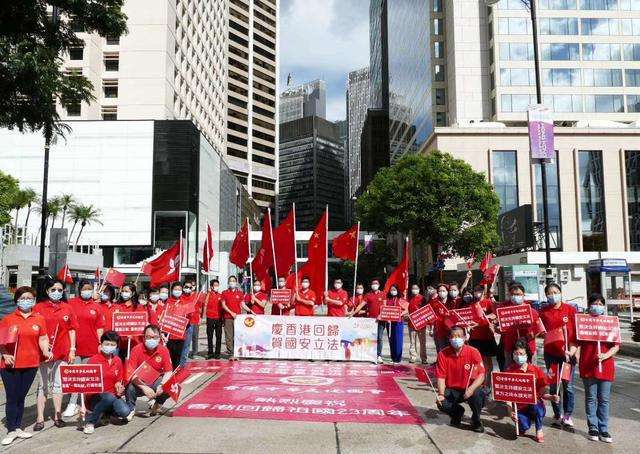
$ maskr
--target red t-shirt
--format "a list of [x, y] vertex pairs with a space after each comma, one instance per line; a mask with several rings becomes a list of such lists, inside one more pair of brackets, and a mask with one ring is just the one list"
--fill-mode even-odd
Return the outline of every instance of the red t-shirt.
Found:
[[[229, 310], [236, 314], [242, 314], [242, 304], [241, 304], [244, 299], [244, 294], [241, 290], [237, 289], [233, 290], [227, 289], [222, 292], [221, 297], [221, 301], [224, 302]], [[233, 316], [223, 308], [223, 315], [224, 319], [233, 319]]]
[[[539, 322], [539, 317], [538, 313], [535, 309], [531, 308], [532, 318], [532, 326], [528, 328], [514, 329], [509, 330], [501, 334], [501, 337], [504, 351], [506, 355], [511, 355], [514, 348], [515, 344], [520, 337], [528, 337], [528, 344], [532, 354], [536, 354], [536, 343], [535, 338], [529, 338], [537, 331], [536, 328]], [[513, 302], [507, 302], [499, 307], [507, 307], [515, 305]], [[529, 304], [525, 302], [524, 304]]]
[[417, 295], [411, 295], [408, 300], [409, 305], [408, 308], [409, 313], [413, 313], [414, 312], [426, 304], [426, 301], [423, 295], [419, 294]]
[[[449, 330], [444, 322], [444, 314], [440, 313], [438, 305], [433, 305], [434, 311], [438, 317], [434, 324], [433, 337], [437, 339], [443, 339], [448, 337]], [[447, 309], [451, 309], [453, 304], [453, 300], [448, 299], [443, 302], [437, 295], [436, 297], [430, 301], [436, 301], [440, 303]]]
[[385, 295], [382, 291], [378, 290], [379, 291], [372, 291], [364, 295], [364, 299], [367, 304], [367, 316], [370, 318], [375, 318], [377, 319], [380, 313], [381, 307], [386, 299]]
[[[295, 308], [295, 316], [314, 316], [314, 307], [296, 301]], [[309, 300], [314, 302], [314, 304], [317, 304], [317, 299], [316, 295], [314, 291], [310, 289], [300, 289], [298, 293], [302, 299]]]
[[[597, 342], [587, 341], [579, 341], [580, 348], [579, 371], [581, 378], [594, 378], [606, 381], [615, 381], [615, 361], [614, 357], [609, 358], [602, 362], [601, 367], [602, 371], [600, 371], [598, 359], [598, 349]], [[606, 353], [614, 346], [620, 344], [616, 343], [600, 342], [600, 353]]]
[[101, 303], [100, 306], [105, 322], [104, 331], [108, 331], [112, 330], [112, 317], [113, 311], [117, 306], [111, 302]]
[[[250, 293], [245, 296], [245, 302], [251, 309], [256, 315], [262, 315], [265, 313], [265, 309], [258, 304], [254, 304], [252, 301], [252, 297]], [[262, 302], [267, 302], [268, 298], [266, 293], [262, 291], [254, 293], [255, 298]]]
[[336, 305], [327, 303], [327, 309], [328, 307], [327, 315], [334, 317], [345, 317], [348, 304], [349, 297], [346, 291], [343, 289], [335, 290], [337, 289], [329, 289], [328, 292], [328, 297], [334, 300], [338, 300], [342, 302], [341, 306]]
[[202, 308], [202, 301], [198, 297], [199, 293], [192, 293], [188, 295], [184, 293], [180, 299], [181, 303], [189, 305], [193, 305], [194, 310], [190, 312], [188, 316], [189, 320], [189, 324], [196, 325], [200, 323], [200, 315]]
[[[489, 323], [486, 319], [482, 319], [484, 320], [480, 323], [470, 331], [470, 339], [486, 341], [490, 341], [494, 339], [494, 334], [490, 327]], [[483, 310], [486, 315], [492, 313], [492, 305], [491, 300], [484, 298], [478, 302], [480, 306]], [[470, 304], [462, 303], [465, 307], [475, 303], [475, 302]]]
[[[445, 379], [445, 387], [458, 390], [465, 390], [468, 383], [471, 384], [476, 377], [484, 374], [484, 368], [480, 352], [475, 348], [468, 345], [464, 345], [457, 356], [453, 347], [449, 346], [440, 351], [437, 356], [436, 377]], [[471, 368], [473, 365], [473, 374], [470, 378]]]
[[65, 360], [69, 355], [71, 344], [70, 342], [69, 331], [73, 331], [78, 329], [78, 322], [75, 314], [69, 303], [63, 302], [56, 303], [46, 300], [36, 304], [32, 311], [44, 316], [47, 328], [47, 333], [50, 345], [53, 345], [53, 355], [55, 360]]
[[[538, 402], [542, 402], [542, 397], [544, 390], [547, 385], [547, 377], [542, 369], [532, 364], [527, 364], [527, 371], [522, 371], [518, 364], [512, 363], [506, 372], [521, 374], [527, 374], [534, 375], [536, 382], [536, 393]], [[518, 404], [518, 410], [523, 410], [527, 408], [530, 404]]]
[[110, 361], [103, 353], [99, 353], [89, 358], [87, 362], [89, 364], [98, 364], [102, 365], [103, 388], [103, 392], [107, 392], [116, 395], [115, 384], [124, 380], [124, 368], [121, 359], [117, 356], [113, 356]]
[[159, 345], [154, 350], [150, 351], [146, 348], [144, 344], [140, 344], [132, 349], [128, 360], [129, 370], [133, 371], [139, 367], [144, 361], [160, 373], [170, 372], [173, 370], [169, 350], [163, 345]]
[[[567, 338], [566, 341], [570, 344], [576, 344], [575, 333], [575, 317], [576, 311], [574, 307], [563, 302], [557, 309], [552, 305], [545, 307], [540, 311], [539, 315], [548, 333], [545, 335], [544, 352], [556, 357], [564, 358], [565, 354], [565, 330]], [[552, 338], [558, 340], [549, 341]]]
[[[5, 345], [7, 353], [13, 355], [15, 350], [14, 364], [13, 368], [17, 369], [38, 367], [42, 358], [39, 342], [39, 337], [47, 334], [47, 328], [45, 318], [36, 312], [32, 312], [25, 318], [19, 310], [5, 316], [0, 322], [0, 328], [5, 328], [16, 329], [18, 338], [16, 351], [16, 343], [9, 344]], [[0, 360], [0, 368], [6, 368], [4, 360]]]
[[[356, 295], [350, 299], [349, 306], [350, 310], [353, 310], [357, 308], [364, 300], [364, 295]], [[367, 317], [367, 306], [365, 305], [358, 313], [354, 314], [354, 317]]]
[[208, 295], [208, 299], [206, 307], [206, 317], [213, 319], [220, 319], [222, 311], [221, 304], [221, 295], [218, 291], [211, 290]]
[[97, 330], [105, 328], [105, 321], [101, 306], [92, 299], [84, 300], [81, 298], [72, 298], [69, 303], [75, 314], [78, 324], [76, 331], [76, 345], [77, 349], [76, 356], [87, 357], [97, 354], [100, 341]]

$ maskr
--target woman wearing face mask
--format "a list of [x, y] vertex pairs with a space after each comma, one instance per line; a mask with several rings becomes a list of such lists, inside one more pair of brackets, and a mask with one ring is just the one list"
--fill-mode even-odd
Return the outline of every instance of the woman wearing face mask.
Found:
[[410, 342], [409, 352], [410, 356], [410, 362], [413, 363], [417, 362], [419, 353], [421, 364], [427, 364], [426, 341], [426, 326], [419, 330], [416, 330], [408, 315], [423, 307], [427, 302], [423, 295], [420, 294], [420, 287], [416, 284], [411, 285], [411, 294], [408, 301], [408, 313], [406, 317], [408, 321]]
[[14, 294], [14, 301], [17, 307], [15, 311], [5, 316], [0, 322], [0, 328], [14, 334], [13, 341], [0, 346], [0, 352], [2, 356], [0, 363], [0, 375], [2, 379], [6, 396], [5, 410], [6, 416], [7, 435], [2, 439], [1, 444], [6, 446], [10, 444], [17, 438], [28, 439], [33, 435], [23, 431], [22, 426], [25, 398], [35, 378], [42, 356], [47, 361], [51, 361], [53, 356], [49, 348], [49, 341], [45, 319], [39, 314], [32, 311], [35, 305], [36, 291], [29, 287], [18, 287]]
[[100, 306], [105, 322], [104, 332], [108, 331], [112, 329], [112, 309], [114, 308], [115, 292], [114, 288], [109, 285], [105, 285], [100, 293]]
[[161, 285], [159, 288], [159, 297], [160, 303], [166, 306], [170, 296], [170, 290], [168, 286], [166, 285]]
[[440, 284], [436, 287], [437, 295], [431, 304], [434, 309], [434, 311], [438, 317], [433, 326], [433, 337], [436, 350], [438, 353], [449, 345], [448, 338], [448, 329], [444, 321], [444, 312], [451, 307], [452, 302], [449, 297], [449, 290], [446, 284]]
[[524, 340], [518, 340], [515, 345], [512, 354], [512, 363], [507, 371], [511, 373], [535, 375], [538, 400], [536, 404], [517, 404], [517, 417], [511, 406], [509, 409], [509, 413], [511, 417], [519, 426], [519, 434], [524, 435], [527, 430], [533, 425], [535, 425], [536, 433], [536, 441], [541, 444], [544, 440], [543, 427], [543, 421], [546, 411], [543, 400], [548, 400], [557, 403], [559, 399], [558, 395], [548, 393], [546, 377], [542, 369], [532, 364], [532, 354], [529, 348], [528, 343]]
[[404, 324], [403, 320], [406, 315], [408, 315], [408, 302], [403, 298], [396, 285], [395, 284], [391, 286], [384, 305], [389, 306], [400, 306], [403, 310], [400, 321], [396, 322], [390, 322], [389, 337], [390, 351], [392, 360], [394, 364], [399, 364], [402, 359], [402, 353], [404, 329]]
[[[146, 304], [141, 304], [138, 295], [136, 287], [134, 284], [125, 284], [121, 289], [117, 304], [114, 306], [113, 313], [122, 312], [132, 312], [147, 313]], [[137, 336], [120, 336], [120, 343], [118, 351], [118, 354], [123, 362], [124, 362], [130, 352], [130, 349], [141, 343], [143, 339], [142, 335]]]
[[461, 301], [460, 293], [458, 285], [455, 281], [448, 284], [449, 289], [448, 294], [448, 309], [457, 309]]
[[382, 354], [384, 331], [387, 330], [387, 335], [389, 335], [388, 326], [387, 322], [378, 320], [380, 314], [380, 310], [385, 300], [385, 294], [380, 289], [379, 279], [372, 279], [370, 286], [371, 286], [371, 291], [364, 295], [363, 301], [356, 307], [355, 312], [357, 313], [366, 308], [367, 317], [377, 319], [377, 362], [379, 364], [383, 363]]
[[[292, 304], [292, 299], [290, 299], [288, 304], [281, 304], [283, 303], [274, 304], [271, 301], [271, 315], [279, 315], [286, 316], [290, 315]], [[286, 281], [285, 277], [281, 276], [278, 279], [278, 289], [286, 289]]]
[[[546, 301], [542, 305], [540, 317], [546, 329], [544, 344], [544, 358], [546, 366], [549, 370], [554, 363], [559, 371], [562, 364], [571, 370], [570, 381], [562, 381], [563, 394], [562, 399], [562, 411], [557, 402], [552, 402], [554, 417], [554, 425], [558, 426], [562, 425], [569, 431], [573, 431], [573, 422], [571, 417], [574, 407], [574, 398], [573, 383], [577, 349], [575, 335], [575, 317], [576, 311], [574, 307], [562, 301], [561, 287], [555, 283], [550, 283], [545, 288]], [[557, 394], [557, 384], [555, 381], [549, 385], [551, 394]]]
[[[79, 283], [78, 288], [80, 296], [69, 300], [69, 304], [76, 316], [78, 323], [76, 334], [77, 339], [76, 364], [85, 363], [92, 356], [98, 353], [99, 344], [99, 340], [105, 329], [106, 322], [103, 311], [103, 307], [94, 300], [94, 294], [93, 285], [88, 281], [84, 280]], [[73, 417], [78, 411], [77, 403], [78, 393], [73, 393], [70, 398], [62, 417]], [[105, 293], [107, 300], [109, 294]]]
[[51, 361], [41, 363], [39, 370], [39, 378], [37, 394], [37, 419], [33, 429], [38, 432], [44, 428], [44, 410], [47, 399], [50, 395], [53, 400], [55, 414], [53, 423], [57, 427], [64, 427], [61, 413], [62, 399], [62, 392], [59, 368], [61, 364], [69, 364], [74, 363], [76, 356], [76, 335], [78, 328], [78, 321], [71, 305], [67, 303], [64, 294], [64, 284], [58, 280], [52, 280], [46, 284], [45, 289], [46, 293], [35, 306], [33, 311], [45, 319], [50, 348], [53, 356]]
[[255, 315], [264, 315], [266, 306], [268, 299], [267, 293], [263, 289], [262, 284], [258, 281], [254, 281], [253, 286], [253, 292], [245, 296], [245, 303], [244, 307], [246, 311], [252, 313]]
[[187, 357], [192, 359], [197, 352], [199, 333], [200, 315], [202, 308], [202, 302], [196, 289], [196, 282], [192, 279], [187, 279], [184, 283], [183, 288], [182, 303], [193, 309], [188, 315], [189, 319], [189, 324], [187, 332], [185, 335], [185, 341], [181, 358], [181, 366], [186, 363]]
[[124, 369], [122, 360], [116, 354], [120, 339], [117, 333], [113, 331], [106, 331], [101, 337], [100, 352], [88, 359], [88, 364], [98, 364], [102, 366], [103, 392], [96, 394], [86, 394], [87, 407], [92, 410], [86, 419], [86, 423], [83, 430], [84, 434], [93, 434], [95, 426], [98, 422], [103, 414], [107, 414], [118, 417], [126, 421], [131, 421], [134, 415], [134, 411], [131, 411], [125, 401], [120, 398], [124, 393], [125, 389], [123, 384], [124, 376]]
[[149, 315], [149, 323], [151, 324], [158, 325], [159, 321], [164, 309], [164, 305], [161, 303], [160, 298], [159, 292], [157, 288], [151, 288], [145, 293], [144, 298], [147, 301], [146, 308]]
[[[171, 296], [167, 301], [165, 308], [165, 314], [175, 314], [185, 316], [181, 301], [183, 290], [182, 284], [180, 282], [176, 282], [171, 285]], [[171, 359], [174, 369], [180, 364], [183, 349], [185, 341], [185, 333], [181, 336], [172, 335], [170, 335], [166, 345], [170, 352]]]
[[[585, 396], [585, 405], [588, 428], [588, 438], [593, 441], [599, 440], [608, 443], [612, 443], [612, 437], [608, 430], [609, 413], [611, 386], [615, 378], [615, 363], [614, 356], [619, 352], [619, 342], [611, 342], [577, 341], [580, 347], [579, 360], [579, 370], [580, 376], [583, 380]], [[588, 312], [593, 317], [598, 317], [606, 314], [606, 302], [603, 296], [599, 294], [592, 294], [588, 300]]]
[[[355, 291], [355, 295], [350, 299], [348, 317], [366, 317], [367, 314], [364, 302], [364, 285], [361, 283], [357, 283]], [[356, 310], [359, 306], [361, 309], [357, 311]]]

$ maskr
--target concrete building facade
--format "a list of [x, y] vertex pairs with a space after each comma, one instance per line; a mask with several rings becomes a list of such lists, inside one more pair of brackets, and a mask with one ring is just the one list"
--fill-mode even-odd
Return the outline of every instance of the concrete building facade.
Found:
[[311, 116], [315, 116], [326, 119], [326, 85], [325, 81], [318, 79], [298, 86], [289, 88], [280, 94], [279, 115], [279, 122], [284, 123], [298, 119]]

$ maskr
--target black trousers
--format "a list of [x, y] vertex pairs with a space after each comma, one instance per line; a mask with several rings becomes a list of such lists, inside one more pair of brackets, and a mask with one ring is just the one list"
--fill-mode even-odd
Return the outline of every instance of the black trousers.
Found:
[[221, 352], [222, 328], [223, 324], [223, 320], [219, 319], [207, 318], [206, 328], [207, 334], [208, 355], [214, 355], [213, 342], [213, 337], [215, 333], [215, 355], [219, 356]]
[[[445, 391], [445, 399], [442, 403], [441, 410], [445, 413], [451, 416], [452, 420], [459, 422], [464, 414], [465, 412], [464, 407], [460, 404], [464, 402], [464, 390], [462, 390], [447, 388]], [[484, 400], [485, 396], [481, 386], [479, 387], [470, 398], [466, 400], [472, 412], [472, 421], [474, 425], [480, 424], [480, 414], [484, 404]]]
[[180, 340], [176, 339], [170, 339], [166, 345], [169, 351], [172, 364], [174, 370], [180, 363], [181, 355], [185, 340], [184, 339]]
[[24, 409], [26, 396], [35, 378], [38, 368], [22, 368], [18, 369], [10, 368], [1, 369], [0, 373], [6, 394], [6, 403], [5, 407], [6, 415], [6, 425], [8, 432], [12, 432], [18, 429], [22, 428], [22, 420]]

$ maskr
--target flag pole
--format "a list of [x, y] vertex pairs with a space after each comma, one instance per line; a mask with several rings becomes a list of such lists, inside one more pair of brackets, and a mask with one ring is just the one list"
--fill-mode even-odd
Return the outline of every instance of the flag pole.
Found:
[[253, 258], [251, 254], [251, 242], [250, 238], [251, 230], [249, 221], [247, 216], [245, 221], [247, 225], [247, 231], [248, 255], [250, 260], [249, 263], [250, 285], [250, 291], [252, 295], [252, 299], [253, 297], [253, 279], [252, 262]]
[[328, 203], [325, 208], [326, 221], [325, 222], [325, 242], [324, 247], [325, 245], [325, 273], [324, 292], [326, 293], [328, 290], [328, 233], [329, 229], [328, 226], [329, 220]]
[[294, 201], [292, 206], [293, 212], [293, 230], [294, 236], [293, 234], [294, 250], [294, 270], [296, 278], [296, 282], [297, 280], [298, 268], [297, 257], [297, 253], [296, 232], [296, 216], [295, 207], [295, 203]]
[[268, 217], [270, 224], [270, 239], [272, 251], [272, 256], [275, 278], [275, 282], [277, 286], [278, 276], [276, 260], [276, 256], [274, 244], [273, 231], [273, 226], [271, 223], [271, 212], [269, 207], [268, 210]]
[[179, 238], [180, 246], [180, 258], [178, 266], [179, 267], [178, 271], [179, 271], [178, 277], [178, 281], [181, 282], [182, 267], [183, 257], [184, 252], [183, 249], [183, 231], [181, 228], [180, 233], [180, 240]]
[[409, 238], [407, 235], [405, 238], [405, 247], [407, 266], [407, 275], [405, 281], [404, 298], [408, 298], [409, 275], [410, 258], [409, 243]]
[[360, 225], [360, 221], [359, 220], [357, 224], [356, 237], [356, 245], [355, 258], [354, 273], [353, 292], [352, 294], [355, 299], [357, 281], [357, 270], [358, 266], [359, 246]]

